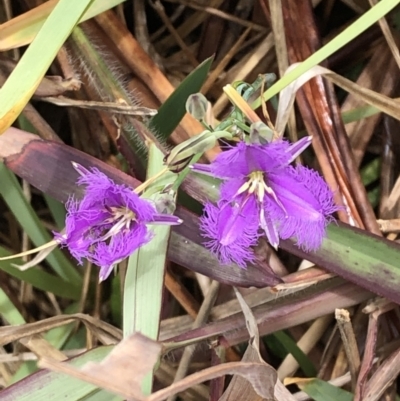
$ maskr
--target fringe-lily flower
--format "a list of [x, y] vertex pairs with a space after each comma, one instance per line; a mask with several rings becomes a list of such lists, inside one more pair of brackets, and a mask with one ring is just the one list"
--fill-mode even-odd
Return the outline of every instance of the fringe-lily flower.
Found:
[[147, 224], [161, 224], [176, 225], [182, 222], [179, 218], [166, 214], [159, 214], [151, 202], [141, 198], [128, 186], [116, 184], [104, 174], [95, 168], [88, 170], [82, 166], [74, 163], [74, 167], [80, 174], [77, 184], [86, 186], [85, 195], [81, 201], [71, 197], [66, 204], [67, 213], [65, 234], [55, 234], [56, 238], [61, 245], [67, 246], [71, 254], [81, 263], [83, 258], [87, 259], [100, 267], [99, 277], [101, 282], [107, 278], [115, 265], [130, 255], [137, 249], [151, 240], [152, 232], [148, 230]]
[[311, 137], [306, 137], [293, 144], [284, 140], [280, 140], [265, 144], [248, 144], [242, 141], [236, 146], [220, 154], [211, 165], [193, 165], [193, 171], [210, 174], [223, 180], [220, 191], [220, 198], [217, 205], [206, 203], [205, 214], [201, 220], [201, 230], [207, 239], [206, 246], [218, 256], [221, 263], [225, 264], [234, 262], [243, 267], [249, 262], [254, 262], [254, 256], [251, 247], [256, 245], [259, 237], [265, 234], [271, 245], [276, 248], [279, 244], [279, 240], [294, 237], [298, 246], [307, 251], [315, 250], [320, 246], [326, 231], [327, 224], [333, 219], [330, 215], [337, 210], [333, 200], [333, 194], [321, 176], [315, 171], [300, 165], [294, 167], [290, 164], [311, 143]]

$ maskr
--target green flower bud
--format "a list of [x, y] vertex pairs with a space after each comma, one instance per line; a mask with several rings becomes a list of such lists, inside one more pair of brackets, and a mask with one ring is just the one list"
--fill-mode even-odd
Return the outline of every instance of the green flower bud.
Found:
[[175, 211], [176, 207], [175, 198], [176, 195], [174, 191], [170, 190], [169, 191], [163, 192], [162, 193], [157, 195], [156, 199], [154, 201], [157, 212], [161, 214], [168, 214], [172, 215]]
[[273, 136], [274, 136], [274, 132], [267, 125], [261, 121], [259, 121], [252, 124], [251, 123], [250, 130], [250, 142], [253, 143], [264, 144], [272, 142]]
[[170, 153], [164, 158], [164, 162], [172, 172], [178, 173], [189, 165], [193, 157], [197, 154], [201, 154], [215, 146], [217, 139], [224, 137], [225, 138], [232, 138], [232, 134], [226, 131], [219, 131], [213, 132], [206, 130], [174, 147]]
[[208, 102], [206, 98], [203, 94], [199, 93], [194, 93], [196, 94], [191, 94], [188, 98], [185, 105], [186, 109], [187, 112], [192, 115], [195, 119], [199, 120], [203, 119], [207, 111], [208, 106]]

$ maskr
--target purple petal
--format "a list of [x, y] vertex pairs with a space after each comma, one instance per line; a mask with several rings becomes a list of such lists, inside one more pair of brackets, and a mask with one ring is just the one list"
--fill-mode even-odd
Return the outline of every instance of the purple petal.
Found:
[[174, 225], [178, 225], [182, 223], [183, 222], [181, 219], [176, 216], [167, 214], [155, 214], [152, 221], [147, 224], [155, 224]]
[[149, 231], [145, 225], [141, 224], [135, 224], [131, 230], [124, 232], [120, 232], [113, 236], [111, 238], [109, 243], [103, 242], [98, 243], [93, 254], [88, 259], [97, 265], [101, 266], [102, 274], [99, 280], [105, 280], [111, 272], [114, 265], [115, 265], [131, 255], [137, 249], [150, 241], [153, 236], [153, 233]]
[[286, 152], [290, 153], [291, 157], [289, 163], [293, 162], [311, 143], [312, 142], [312, 138], [311, 136], [307, 136], [290, 145], [286, 151]]
[[336, 211], [337, 207], [334, 205], [332, 192], [319, 174], [313, 170], [300, 166], [296, 168], [288, 167], [278, 174], [271, 174], [269, 177], [269, 184], [272, 188], [287, 212], [287, 216], [276, 207], [271, 199], [267, 199], [265, 203], [265, 212], [270, 215], [273, 220], [278, 222], [278, 230], [280, 238], [284, 239], [295, 237], [299, 246], [308, 251], [315, 250], [320, 246], [325, 234], [327, 224], [333, 219], [330, 214]]
[[201, 223], [200, 228], [204, 237], [209, 238], [205, 244], [218, 258], [222, 264], [236, 263], [241, 267], [246, 267], [247, 262], [254, 262], [254, 255], [251, 249], [257, 242], [259, 237], [258, 230], [258, 221], [256, 214], [255, 203], [247, 202], [241, 210], [236, 205], [232, 206], [228, 203], [226, 203], [217, 207], [208, 202], [205, 207], [205, 215], [201, 219]]
[[209, 175], [213, 175], [213, 170], [210, 164], [195, 163], [189, 166], [189, 168], [194, 172]]
[[215, 176], [222, 178], [234, 178], [246, 176], [255, 171], [262, 171], [267, 173], [279, 167], [288, 165], [290, 163], [291, 155], [287, 150], [290, 146], [287, 141], [281, 140], [262, 145], [258, 144], [248, 144], [241, 142], [235, 147], [218, 155], [214, 162], [210, 165]]
[[265, 216], [265, 211], [263, 208], [260, 213], [260, 226], [263, 230], [265, 233], [268, 240], [272, 247], [276, 249], [278, 248], [279, 242], [279, 238], [278, 231], [276, 225], [271, 219], [270, 216]]

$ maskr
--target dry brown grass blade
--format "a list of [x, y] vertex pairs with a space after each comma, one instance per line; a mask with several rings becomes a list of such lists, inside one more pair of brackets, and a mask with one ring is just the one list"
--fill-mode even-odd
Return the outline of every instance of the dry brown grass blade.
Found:
[[[331, 314], [317, 319], [313, 322], [303, 335], [297, 342], [297, 346], [307, 355], [311, 352], [324, 334], [329, 326], [333, 318]], [[278, 373], [278, 377], [282, 380], [289, 376], [291, 376], [296, 372], [299, 367], [299, 364], [291, 354], [288, 354], [279, 367], [277, 371]]]
[[190, 292], [182, 284], [177, 277], [167, 270], [165, 276], [164, 282], [166, 287], [180, 304], [188, 314], [190, 317], [195, 318], [196, 317], [200, 306], [199, 304]]
[[98, 339], [105, 344], [110, 344], [114, 343], [122, 338], [121, 330], [120, 330], [109, 324], [85, 314], [77, 314], [56, 316], [35, 322], [17, 326], [8, 326], [0, 327], [0, 345], [4, 345], [18, 340], [45, 332], [53, 328], [62, 326], [72, 322], [80, 321], [87, 327], [90, 332], [97, 336]]
[[[398, 68], [400, 68], [400, 54], [399, 49], [396, 43], [386, 18], [381, 18], [378, 22], [389, 47], [392, 55], [396, 63]], [[370, 3], [372, 7], [377, 4], [377, 0], [369, 0], [369, 4]]]
[[361, 364], [354, 396], [354, 401], [363, 401], [364, 399], [365, 390], [367, 379], [372, 367], [375, 354], [375, 350], [378, 332], [378, 318], [373, 312], [369, 316], [368, 328], [364, 354]]
[[[164, 102], [173, 92], [174, 88], [157, 66], [143, 50], [139, 44], [127, 29], [119, 21], [117, 16], [111, 11], [106, 11], [95, 18], [104, 31], [106, 31], [110, 38], [115, 44], [120, 51], [123, 58], [126, 63], [132, 70], [152, 91], [156, 95], [160, 102]], [[196, 120], [187, 114], [182, 120], [180, 125], [184, 129], [184, 133], [181, 131], [178, 135], [177, 131], [170, 137], [177, 143], [184, 141], [186, 139], [203, 131], [203, 126]], [[212, 157], [215, 153], [210, 152]]]
[[[196, 317], [192, 327], [194, 328], [198, 328], [208, 320], [210, 312], [217, 298], [220, 286], [219, 282], [213, 280]], [[196, 348], [197, 344], [191, 344], [185, 348], [182, 356], [174, 379], [174, 384], [185, 377], [189, 369], [192, 358]], [[176, 393], [168, 398], [168, 401], [175, 401], [176, 397]]]
[[336, 309], [335, 316], [339, 329], [346, 354], [350, 372], [352, 380], [352, 390], [354, 391], [356, 386], [357, 378], [360, 366], [360, 357], [359, 353], [356, 339], [350, 318], [350, 315], [348, 311], [344, 309]]
[[367, 384], [364, 391], [363, 401], [376, 401], [380, 399], [384, 394], [386, 390], [397, 378], [400, 372], [400, 349], [398, 349], [390, 355], [377, 369]]
[[[397, 67], [386, 45], [380, 45], [372, 57], [365, 66], [362, 72], [356, 82], [359, 86], [368, 88], [381, 94], [391, 97], [394, 93], [396, 85], [396, 79]], [[363, 157], [368, 143], [377, 125], [381, 119], [380, 113], [373, 116], [346, 124], [346, 130], [349, 137], [356, 164], [359, 166]], [[350, 92], [341, 108], [342, 112], [348, 111], [355, 108], [363, 106], [366, 101]], [[386, 74], [380, 74], [384, 68]]]
[[[64, 79], [63, 77], [59, 76], [45, 76], [41, 81], [39, 85], [34, 94], [34, 95], [39, 97], [52, 96], [58, 96], [63, 94], [68, 91], [75, 91], [80, 90], [81, 82], [75, 78]], [[14, 69], [17, 64], [16, 62], [0, 54], [0, 70], [4, 73], [4, 77], [7, 78], [11, 73]], [[0, 84], [3, 84], [3, 80], [4, 79], [0, 80]]]
[[[306, 127], [309, 134], [313, 136], [313, 143], [319, 163], [326, 179], [332, 189], [339, 188], [343, 198], [337, 195], [336, 199], [341, 205], [344, 201], [350, 212], [350, 218], [345, 212], [338, 212], [341, 220], [354, 223], [375, 233], [380, 234], [372, 208], [367, 197], [366, 192], [354, 162], [348, 138], [345, 132], [336, 98], [332, 86], [326, 83], [323, 78], [317, 77], [306, 83], [298, 93], [297, 102]], [[286, 0], [282, 1], [289, 58], [292, 63], [304, 60], [320, 47], [320, 40], [317, 33], [311, 7], [308, 2], [293, 2]], [[300, 20], [297, 15], [303, 15]]]

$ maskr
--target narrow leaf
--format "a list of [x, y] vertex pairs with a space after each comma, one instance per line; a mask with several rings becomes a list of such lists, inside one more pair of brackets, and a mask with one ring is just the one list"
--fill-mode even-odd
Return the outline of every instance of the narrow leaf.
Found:
[[47, 70], [54, 59], [58, 51], [65, 41], [74, 27], [93, 0], [60, 0], [44, 24], [32, 43], [26, 51], [18, 64], [0, 90], [0, 134], [4, 132], [13, 123], [27, 103], [40, 83]]
[[186, 112], [185, 107], [188, 96], [194, 93], [199, 92], [207, 76], [213, 60], [212, 58], [209, 58], [204, 61], [193, 71], [189, 74], [163, 104], [159, 109], [157, 115], [152, 118], [150, 122], [150, 127], [157, 132], [161, 136], [166, 139], [179, 124]]

